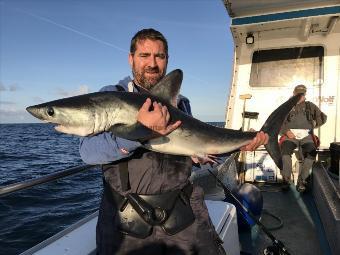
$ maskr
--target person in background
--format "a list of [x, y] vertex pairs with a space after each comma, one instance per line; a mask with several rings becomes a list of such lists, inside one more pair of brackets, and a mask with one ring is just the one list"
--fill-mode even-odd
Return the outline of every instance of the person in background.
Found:
[[[212, 254], [226, 254], [219, 238], [209, 217], [202, 189], [198, 186], [193, 186], [189, 180], [191, 173], [193, 161], [205, 163], [205, 160], [183, 156], [164, 154], [143, 149], [141, 143], [120, 138], [109, 132], [105, 132], [94, 136], [82, 138], [80, 142], [80, 154], [83, 161], [89, 164], [102, 164], [104, 188], [102, 199], [100, 206], [97, 227], [97, 254], [104, 254]], [[163, 78], [166, 72], [169, 57], [167, 39], [159, 32], [151, 28], [139, 31], [132, 38], [128, 59], [132, 69], [133, 79], [129, 77], [122, 80], [115, 86], [111, 85], [104, 87], [99, 91], [120, 91], [139, 92], [143, 90], [149, 90]], [[159, 136], [167, 135], [182, 124], [179, 122], [171, 123], [167, 107], [158, 102], [152, 102], [148, 98], [139, 111], [137, 118], [140, 123], [154, 131]], [[260, 131], [252, 142], [242, 149], [247, 150], [254, 150], [259, 146], [268, 142], [268, 135]], [[191, 114], [189, 100], [179, 95], [177, 107], [187, 114]]]
[[291, 181], [292, 165], [292, 155], [295, 149], [298, 148], [300, 157], [302, 161], [296, 187], [299, 192], [304, 192], [306, 189], [306, 180], [309, 175], [309, 172], [316, 158], [317, 152], [317, 148], [319, 145], [318, 137], [314, 135], [313, 129], [318, 128], [326, 122], [327, 116], [314, 104], [312, 102], [306, 101], [305, 95], [307, 90], [305, 85], [300, 84], [294, 88], [293, 95], [303, 94], [297, 105], [294, 107], [288, 115], [284, 123], [280, 132], [282, 136], [281, 136], [280, 140], [283, 164], [283, 168], [281, 174], [283, 178], [283, 189], [288, 190]]

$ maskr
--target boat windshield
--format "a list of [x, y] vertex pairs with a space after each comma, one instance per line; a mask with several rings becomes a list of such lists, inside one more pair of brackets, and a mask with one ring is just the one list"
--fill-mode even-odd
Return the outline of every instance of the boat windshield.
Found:
[[274, 49], [256, 51], [253, 53], [250, 80], [250, 87], [281, 87], [292, 86], [292, 84], [304, 84], [311, 86], [321, 85], [323, 82], [323, 66], [324, 48], [321, 46], [311, 46], [307, 47], [302, 47]]

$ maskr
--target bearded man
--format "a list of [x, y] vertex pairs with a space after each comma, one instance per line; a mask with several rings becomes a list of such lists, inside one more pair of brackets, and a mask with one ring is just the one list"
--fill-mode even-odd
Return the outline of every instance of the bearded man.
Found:
[[[80, 142], [80, 154], [84, 162], [91, 164], [101, 164], [103, 172], [104, 191], [100, 207], [97, 226], [97, 254], [205, 254], [225, 254], [219, 238], [209, 217], [207, 208], [204, 202], [204, 194], [200, 187], [192, 185], [189, 180], [192, 168], [192, 159], [197, 163], [197, 158], [192, 158], [185, 156], [171, 155], [150, 151], [143, 148], [141, 143], [124, 139], [116, 136], [109, 132], [105, 132], [95, 136], [82, 138]], [[153, 29], [142, 29], [132, 38], [128, 59], [132, 69], [133, 79], [129, 77], [122, 80], [116, 85], [110, 85], [102, 88], [101, 91], [123, 91], [144, 93], [155, 85], [165, 76], [168, 62], [168, 46], [167, 41], [161, 33]], [[152, 102], [148, 98], [139, 111], [137, 118], [141, 124], [151, 129], [160, 137], [168, 134], [180, 126], [181, 122], [169, 123], [170, 117], [167, 107], [158, 102]], [[268, 136], [261, 131], [249, 145], [245, 146], [245, 150], [252, 150], [268, 141]], [[189, 101], [182, 95], [177, 100], [177, 108], [191, 115]], [[143, 218], [143, 213], [151, 215], [148, 219]]]

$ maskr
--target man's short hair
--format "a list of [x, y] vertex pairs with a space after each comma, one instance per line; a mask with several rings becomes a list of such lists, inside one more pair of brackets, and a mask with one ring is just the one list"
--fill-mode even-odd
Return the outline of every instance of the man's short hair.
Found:
[[306, 86], [302, 84], [298, 85], [294, 88], [294, 94], [299, 94], [301, 93], [305, 94], [307, 90]]
[[135, 53], [136, 49], [136, 45], [138, 41], [149, 39], [150, 40], [159, 40], [163, 42], [166, 55], [168, 58], [168, 44], [166, 39], [163, 35], [163, 34], [156, 30], [151, 28], [147, 28], [149, 29], [143, 29], [137, 32], [133, 37], [131, 41], [130, 48], [130, 53], [133, 54]]

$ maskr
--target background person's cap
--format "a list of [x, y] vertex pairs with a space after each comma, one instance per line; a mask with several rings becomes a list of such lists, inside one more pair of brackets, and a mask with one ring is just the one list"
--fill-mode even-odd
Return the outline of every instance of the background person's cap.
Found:
[[305, 94], [307, 89], [305, 85], [299, 84], [301, 85], [297, 85], [294, 89], [294, 93], [297, 94], [301, 93]]

